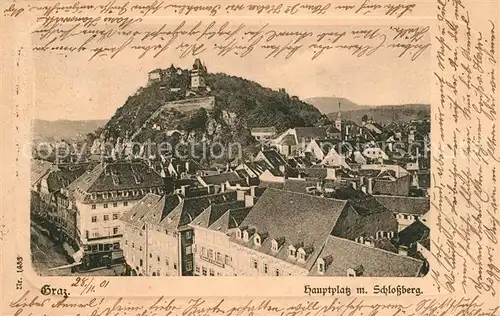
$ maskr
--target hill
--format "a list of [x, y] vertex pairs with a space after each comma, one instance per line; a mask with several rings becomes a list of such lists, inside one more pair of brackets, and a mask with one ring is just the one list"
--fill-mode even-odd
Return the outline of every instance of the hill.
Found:
[[338, 112], [339, 108], [339, 102], [340, 104], [340, 111], [345, 112], [343, 111], [348, 111], [355, 110], [368, 107], [369, 106], [365, 106], [359, 105], [352, 101], [346, 98], [338, 97], [314, 97], [305, 99], [304, 101], [312, 105], [318, 109], [321, 113], [326, 114], [332, 113], [334, 112]]
[[107, 120], [59, 120], [51, 121], [35, 119], [33, 123], [34, 139], [37, 140], [44, 140], [48, 141], [53, 140], [59, 140], [80, 139], [84, 138], [86, 134], [90, 133], [102, 127], [106, 124]]
[[[376, 121], [383, 124], [393, 122], [401, 123], [430, 116], [430, 104], [405, 104], [403, 105], [384, 105], [367, 107], [360, 109], [345, 111], [342, 112], [342, 118], [344, 119], [353, 121], [359, 124], [365, 114], [369, 117], [371, 117]], [[335, 119], [337, 112], [333, 112], [326, 115], [331, 119]]]
[[[275, 126], [280, 132], [291, 126], [313, 126], [321, 116], [320, 112], [311, 105], [287, 94], [284, 90], [276, 91], [249, 80], [221, 73], [208, 73], [205, 79], [210, 91], [196, 92], [197, 95], [186, 97], [186, 92], [190, 91], [190, 76], [188, 70], [180, 70], [177, 74], [139, 89], [135, 94], [130, 96], [123, 106], [119, 108], [104, 128], [107, 137], [117, 138], [136, 133], [138, 142], [148, 139], [157, 140], [163, 138], [166, 130], [178, 129], [185, 131], [189, 137], [206, 137], [210, 139], [223, 138], [227, 141], [236, 139], [241, 142], [246, 143], [250, 142], [249, 131], [252, 127]], [[181, 111], [175, 109], [168, 110], [158, 114], [159, 109], [165, 107], [168, 102], [177, 101], [199, 97], [215, 97], [215, 106], [210, 109], [201, 108], [189, 111]], [[154, 120], [149, 119], [153, 114]]]

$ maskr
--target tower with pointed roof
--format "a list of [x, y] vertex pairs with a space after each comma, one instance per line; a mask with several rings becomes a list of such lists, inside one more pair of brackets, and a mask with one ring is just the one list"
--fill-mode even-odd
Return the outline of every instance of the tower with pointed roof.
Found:
[[206, 86], [205, 78], [207, 73], [207, 69], [205, 65], [203, 64], [199, 58], [198, 57], [195, 61], [191, 70], [191, 89], [193, 90], [197, 90], [201, 88], [205, 88]]
[[335, 121], [335, 126], [341, 133], [342, 131], [342, 126], [341, 109], [341, 104], [339, 101], [339, 109], [337, 117]]

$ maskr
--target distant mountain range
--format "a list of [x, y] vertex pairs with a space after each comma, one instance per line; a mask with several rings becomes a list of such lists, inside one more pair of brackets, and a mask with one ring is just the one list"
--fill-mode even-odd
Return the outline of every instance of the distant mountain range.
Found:
[[363, 106], [356, 103], [346, 98], [338, 97], [314, 97], [305, 99], [304, 101], [312, 105], [318, 109], [321, 113], [325, 114], [329, 114], [335, 112], [336, 114], [339, 110], [339, 103], [340, 105], [340, 111], [348, 111], [360, 109], [370, 107], [368, 106]]
[[[383, 105], [367, 107], [348, 111], [342, 111], [342, 119], [349, 120], [360, 124], [363, 116], [366, 115], [377, 122], [384, 124], [392, 122], [401, 123], [424, 118], [425, 117], [430, 117], [430, 104], [405, 104], [401, 105]], [[327, 116], [330, 120], [334, 120], [337, 116], [338, 112], [328, 113]]]
[[102, 127], [107, 123], [107, 120], [58, 120], [52, 121], [36, 119], [35, 118], [33, 126], [35, 140], [69, 140], [81, 138], [85, 138], [86, 134], [93, 132]]

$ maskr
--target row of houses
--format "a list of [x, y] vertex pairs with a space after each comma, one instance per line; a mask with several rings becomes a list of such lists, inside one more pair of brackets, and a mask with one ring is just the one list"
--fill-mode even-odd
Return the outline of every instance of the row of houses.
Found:
[[375, 198], [353, 201], [324, 198], [307, 194], [269, 188], [263, 189], [254, 188], [250, 191], [229, 191], [193, 198], [184, 198], [180, 195], [165, 195], [149, 194], [123, 216], [124, 226], [124, 254], [127, 264], [132, 268], [133, 274], [155, 276], [189, 275], [210, 276], [277, 276], [300, 275], [355, 276], [418, 276], [425, 272], [425, 261], [407, 255], [410, 247], [417, 253], [420, 239], [396, 249], [394, 245], [401, 236], [405, 236], [405, 231], [398, 232], [398, 222], [390, 210], [377, 203]]

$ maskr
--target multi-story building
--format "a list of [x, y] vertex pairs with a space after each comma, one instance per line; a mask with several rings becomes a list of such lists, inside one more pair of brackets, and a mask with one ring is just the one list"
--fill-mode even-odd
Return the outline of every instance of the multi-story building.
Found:
[[161, 176], [142, 162], [121, 162], [107, 163], [103, 162], [81, 176], [69, 186], [69, 191], [74, 201], [77, 212], [76, 223], [79, 244], [84, 248], [83, 267], [90, 267], [108, 264], [114, 259], [121, 257], [121, 244], [123, 233], [123, 223], [118, 219], [148, 193], [154, 193], [163, 194], [164, 188], [164, 181]]
[[124, 254], [126, 262], [132, 269], [133, 273], [151, 276], [162, 275], [177, 275], [188, 276], [194, 274], [194, 259], [193, 250], [194, 233], [193, 229], [189, 224], [206, 209], [214, 205], [235, 202], [238, 194], [234, 191], [228, 191], [223, 193], [186, 198], [180, 194], [161, 195], [150, 194], [145, 197], [137, 204], [123, 215], [121, 219], [124, 224]]
[[[377, 204], [373, 198], [362, 201], [348, 201], [331, 199], [300, 193], [267, 188], [252, 208], [251, 203], [257, 199], [249, 195], [244, 198], [248, 201], [242, 209], [225, 206], [214, 207], [207, 209], [194, 219], [191, 225], [195, 230], [195, 274], [202, 276], [232, 275], [265, 276], [309, 275], [315, 273], [318, 263], [328, 259], [331, 254], [324, 254], [324, 248], [332, 240], [344, 240], [344, 244], [355, 244], [365, 253], [373, 253], [375, 257], [388, 257], [395, 262], [406, 262], [404, 257], [376, 248], [377, 242], [395, 237], [397, 224], [390, 211]], [[408, 275], [417, 274], [421, 261], [413, 261], [408, 265], [411, 269]], [[370, 257], [356, 256], [361, 265], [366, 260], [366, 266], [371, 268]], [[344, 269], [344, 262], [334, 262]], [[398, 276], [403, 268], [393, 272]], [[385, 270], [381, 269], [381, 273], [386, 274]], [[377, 270], [369, 273], [377, 274]]]

